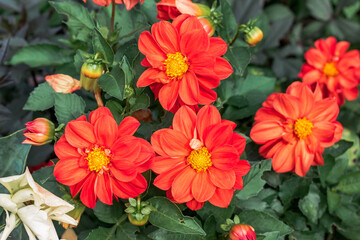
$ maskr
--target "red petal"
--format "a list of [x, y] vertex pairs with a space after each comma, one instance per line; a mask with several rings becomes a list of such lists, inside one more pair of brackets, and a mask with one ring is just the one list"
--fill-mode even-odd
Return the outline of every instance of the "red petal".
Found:
[[306, 151], [306, 148], [305, 141], [299, 141], [296, 146], [295, 149], [295, 155], [294, 153], [295, 161], [295, 173], [298, 175], [302, 177], [304, 177], [312, 164], [314, 159], [314, 154], [311, 154]]
[[151, 31], [156, 41], [161, 49], [166, 53], [174, 53], [179, 52], [179, 35], [177, 31], [172, 25], [172, 24], [166, 21], [161, 21], [152, 25]]
[[88, 176], [89, 172], [87, 169], [81, 168], [78, 165], [76, 161], [72, 161], [70, 160], [66, 161], [60, 160], [55, 166], [54, 171], [54, 175], [57, 180], [58, 181], [65, 185], [69, 186], [74, 185], [78, 183]]
[[263, 144], [267, 142], [268, 141], [279, 138], [285, 133], [284, 127], [283, 129], [281, 122], [273, 120], [266, 120], [264, 121], [260, 121], [256, 122], [251, 130], [250, 135], [251, 139], [258, 144]]
[[233, 170], [225, 171], [218, 169], [214, 167], [210, 167], [209, 170], [209, 175], [212, 183], [217, 187], [224, 189], [229, 189], [234, 187], [235, 182], [236, 178], [235, 173]]
[[160, 174], [164, 173], [173, 169], [180, 165], [185, 163], [186, 161], [187, 160], [183, 157], [173, 158], [175, 157], [160, 156], [158, 156], [154, 158], [152, 163], [151, 168], [155, 173]]
[[179, 89], [179, 81], [173, 81], [169, 83], [164, 85], [163, 86], [159, 92], [159, 100], [164, 109], [169, 111], [175, 104], [178, 97]]
[[210, 44], [209, 51], [213, 56], [217, 56], [219, 57], [225, 54], [227, 50], [227, 45], [225, 41], [222, 38], [218, 37], [211, 37], [210, 40]]
[[197, 115], [197, 123], [196, 127], [198, 131], [200, 139], [203, 141], [205, 136], [204, 136], [208, 128], [212, 127], [213, 125], [221, 123], [221, 117], [219, 112], [215, 107], [211, 105], [207, 105], [207, 106], [202, 107], [199, 111]]
[[156, 82], [153, 76], [158, 74], [162, 71], [160, 71], [154, 68], [151, 68], [144, 71], [139, 78], [137, 82], [137, 87], [145, 87]]
[[97, 199], [94, 188], [95, 180], [97, 175], [95, 173], [91, 173], [84, 184], [81, 192], [80, 197], [81, 200], [84, 205], [90, 208], [94, 208], [96, 204]]
[[225, 79], [227, 78], [233, 73], [233, 69], [231, 65], [228, 61], [223, 58], [217, 56], [216, 61], [214, 68], [214, 71], [217, 76], [221, 79]]
[[283, 148], [278, 148], [278, 151], [277, 151], [272, 159], [272, 165], [275, 172], [281, 173], [286, 172], [293, 171], [294, 167], [295, 167], [294, 150], [294, 145], [287, 144], [282, 147]]
[[233, 146], [229, 145], [224, 145], [214, 149], [211, 153], [211, 157], [214, 168], [215, 167], [222, 170], [229, 170], [233, 168], [234, 164], [238, 160], [240, 156], [236, 149]]
[[199, 104], [203, 105], [207, 105], [212, 103], [216, 101], [217, 97], [217, 96], [216, 92], [206, 87], [200, 82], [199, 83]]
[[323, 143], [328, 143], [333, 141], [336, 127], [335, 124], [328, 122], [318, 122], [314, 124], [314, 128], [312, 130], [312, 135], [317, 138], [320, 142], [320, 144]]
[[163, 65], [163, 61], [167, 58], [166, 55], [160, 48], [154, 39], [150, 32], [146, 31], [140, 34], [138, 45], [139, 51], [145, 55], [148, 61], [153, 67], [157, 68], [161, 68]]
[[179, 174], [181, 172], [186, 168], [190, 168], [185, 163], [182, 165], [178, 166], [178, 167], [163, 173], [157, 176], [154, 180], [153, 184], [157, 187], [163, 190], [169, 190], [172, 186], [174, 180]]
[[275, 98], [273, 102], [273, 106], [275, 110], [284, 116], [284, 117], [294, 119], [294, 120], [300, 117], [301, 110], [301, 102], [299, 98], [290, 95], [284, 94], [280, 94]]
[[215, 192], [216, 188], [214, 184], [210, 181], [209, 175], [207, 171], [202, 171], [204, 172], [197, 172], [195, 176], [192, 183], [191, 192], [195, 200], [199, 202], [204, 202], [210, 199]]
[[93, 111], [89, 114], [89, 119], [91, 124], [94, 125], [97, 120], [103, 116], [108, 116], [113, 117], [112, 113], [110, 111], [107, 107], [101, 107]]
[[110, 169], [111, 174], [118, 180], [122, 182], [129, 182], [136, 178], [137, 174], [136, 168], [132, 168], [125, 170], [118, 170], [117, 168], [113, 167]]
[[233, 141], [232, 145], [236, 148], [240, 155], [242, 154], [245, 149], [246, 145], [246, 139], [239, 134], [235, 132], [233, 134]]
[[318, 69], [323, 69], [324, 65], [326, 64], [327, 60], [323, 53], [320, 50], [312, 48], [305, 53], [305, 58], [307, 61], [307, 63], [314, 67]]
[[179, 95], [180, 97], [183, 102], [188, 105], [194, 105], [198, 103], [199, 87], [198, 81], [195, 75], [195, 74], [190, 71], [183, 75], [183, 77], [181, 81], [180, 80]]
[[77, 148], [85, 148], [90, 146], [90, 145], [95, 143], [95, 138], [93, 130], [93, 126], [88, 122], [83, 121], [79, 121], [73, 120], [68, 123], [65, 129], [65, 137], [68, 143], [73, 146]]
[[75, 147], [71, 146], [66, 140], [65, 135], [62, 135], [60, 139], [57, 142], [54, 147], [55, 153], [59, 159], [63, 160], [67, 160], [76, 159], [80, 158], [81, 156]]
[[169, 129], [163, 129], [161, 133], [160, 139], [160, 143], [162, 147], [162, 148], [167, 155], [173, 157], [187, 156], [190, 154], [191, 150], [189, 143], [190, 141], [180, 132], [175, 130]]
[[339, 113], [339, 108], [337, 104], [335, 99], [330, 98], [326, 98], [326, 99], [319, 101], [316, 102], [312, 110], [307, 116], [309, 120], [313, 122], [322, 121], [335, 121]]
[[[184, 33], [181, 33], [181, 38], [180, 43], [181, 53], [182, 53], [186, 56], [187, 56], [191, 63], [191, 61], [193, 56], [201, 52], [207, 51], [209, 47], [209, 38], [207, 34], [202, 27], [203, 26], [199, 23], [201, 27], [201, 30], [194, 30], [192, 29], [189, 31], [186, 30]], [[184, 23], [181, 28], [182, 32], [184, 28]]]
[[196, 123], [196, 113], [190, 108], [186, 106], [182, 106], [176, 113], [173, 119], [173, 129], [183, 133], [187, 139], [192, 139], [194, 134], [194, 131]]
[[98, 174], [95, 181], [95, 193], [100, 200], [102, 202], [109, 205], [112, 205], [112, 191], [110, 185], [110, 180], [108, 174]]
[[120, 136], [127, 135], [133, 135], [136, 131], [140, 125], [140, 122], [133, 117], [128, 116], [130, 117], [125, 117], [120, 124], [118, 128], [118, 131]]
[[182, 203], [187, 202], [193, 199], [193, 197], [191, 193], [191, 188], [193, 180], [194, 179], [196, 175], [196, 171], [190, 167], [186, 167], [183, 171], [176, 176], [172, 184], [171, 191], [172, 195], [177, 202]]
[[209, 202], [215, 206], [225, 208], [229, 205], [232, 199], [233, 195], [233, 189], [223, 189], [217, 188], [215, 193], [209, 201]]
[[205, 145], [208, 149], [208, 151], [212, 152], [214, 148], [228, 144], [230, 144], [232, 139], [233, 132], [230, 126], [221, 124], [215, 126], [211, 129], [209, 131], [205, 138]]
[[187, 207], [190, 209], [194, 211], [198, 210], [202, 208], [204, 204], [204, 202], [199, 202], [194, 199], [186, 203]]
[[94, 128], [95, 135], [97, 140], [97, 144], [104, 146], [108, 148], [111, 148], [118, 135], [118, 127], [116, 122], [114, 118], [109, 116], [103, 116], [96, 121]]

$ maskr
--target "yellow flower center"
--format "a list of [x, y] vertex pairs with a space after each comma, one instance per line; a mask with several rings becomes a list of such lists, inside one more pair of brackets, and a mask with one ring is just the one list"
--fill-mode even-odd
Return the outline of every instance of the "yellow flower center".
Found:
[[168, 78], [173, 79], [181, 79], [184, 73], [186, 73], [189, 67], [188, 61], [187, 57], [183, 56], [180, 52], [176, 52], [175, 54], [167, 54], [167, 58], [164, 62], [163, 64], [165, 65], [166, 69], [166, 73]]
[[202, 171], [206, 171], [211, 165], [212, 167], [211, 155], [208, 151], [206, 147], [202, 147], [201, 149], [197, 150], [193, 150], [190, 154], [187, 159], [189, 166], [190, 164], [192, 168], [198, 172]]
[[304, 118], [297, 119], [294, 125], [294, 130], [293, 130], [295, 135], [300, 139], [306, 138], [306, 137], [312, 133], [312, 128], [314, 127], [312, 123], [304, 117]]
[[338, 75], [339, 72], [338, 71], [336, 67], [334, 62], [329, 62], [327, 63], [326, 63], [323, 69], [323, 72], [326, 76], [331, 77]]
[[108, 157], [103, 149], [104, 148], [93, 148], [91, 152], [89, 152], [87, 157], [86, 158], [88, 161], [88, 166], [90, 171], [94, 171], [99, 172], [102, 168], [107, 166], [109, 164], [110, 160], [110, 158]]

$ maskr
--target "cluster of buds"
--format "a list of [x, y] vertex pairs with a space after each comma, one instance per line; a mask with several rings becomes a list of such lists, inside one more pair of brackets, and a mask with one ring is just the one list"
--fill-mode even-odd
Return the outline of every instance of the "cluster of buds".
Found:
[[257, 46], [255, 45], [263, 39], [263, 33], [262, 31], [259, 27], [255, 26], [257, 19], [253, 19], [255, 20], [249, 20], [247, 24], [246, 25], [244, 24], [240, 25], [239, 30], [239, 31], [244, 33], [244, 40], [252, 47]]
[[129, 199], [129, 203], [125, 204], [126, 207], [125, 211], [128, 215], [128, 218], [131, 224], [138, 226], [141, 226], [146, 224], [149, 218], [152, 209], [148, 202], [141, 202], [140, 196], [136, 198], [138, 199], [130, 198]]
[[256, 240], [256, 236], [254, 228], [250, 225], [240, 224], [240, 220], [238, 216], [236, 214], [234, 218], [235, 219], [226, 219], [226, 223], [225, 224], [221, 224], [221, 229], [227, 232], [229, 232], [229, 239], [232, 240]]

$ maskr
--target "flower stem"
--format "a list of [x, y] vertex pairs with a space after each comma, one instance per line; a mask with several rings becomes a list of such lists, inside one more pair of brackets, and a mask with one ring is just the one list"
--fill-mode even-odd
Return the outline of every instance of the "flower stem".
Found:
[[113, 33], [114, 27], [115, 11], [115, 0], [112, 0], [112, 11], [111, 22], [110, 31], [110, 35], [114, 34]]
[[101, 96], [101, 88], [100, 90], [94, 93], [94, 94], [98, 107], [102, 107], [104, 106]]

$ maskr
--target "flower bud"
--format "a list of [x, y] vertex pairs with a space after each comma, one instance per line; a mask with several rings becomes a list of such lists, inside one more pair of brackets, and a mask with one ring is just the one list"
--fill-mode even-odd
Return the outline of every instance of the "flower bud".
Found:
[[49, 75], [45, 77], [45, 79], [54, 90], [55, 92], [64, 93], [70, 93], [77, 90], [81, 88], [80, 85], [80, 81], [75, 79], [70, 76], [62, 74], [56, 74], [54, 75]]
[[80, 82], [81, 87], [90, 92], [96, 92], [100, 89], [98, 85], [98, 79], [104, 72], [104, 68], [102, 63], [100, 63], [93, 61], [88, 61], [83, 64], [81, 69]]
[[256, 45], [257, 43], [261, 41], [263, 37], [263, 33], [261, 29], [256, 26], [253, 26], [249, 28], [249, 29], [245, 31], [244, 40], [252, 47]]
[[152, 209], [148, 202], [141, 202], [141, 201], [140, 197], [137, 197], [137, 199], [129, 198], [129, 203], [125, 204], [127, 208], [126, 210], [125, 208], [125, 212], [128, 213], [128, 219], [130, 223], [137, 226], [141, 226], [146, 224], [147, 223]]
[[256, 235], [253, 227], [248, 225], [240, 224], [238, 224], [233, 226], [230, 232], [229, 237], [230, 240], [256, 240]]
[[26, 129], [24, 132], [24, 136], [27, 138], [21, 143], [25, 144], [38, 145], [43, 145], [49, 143], [53, 140], [55, 132], [55, 128], [53, 123], [47, 119], [43, 118], [38, 118], [34, 120], [25, 124], [26, 125]]

